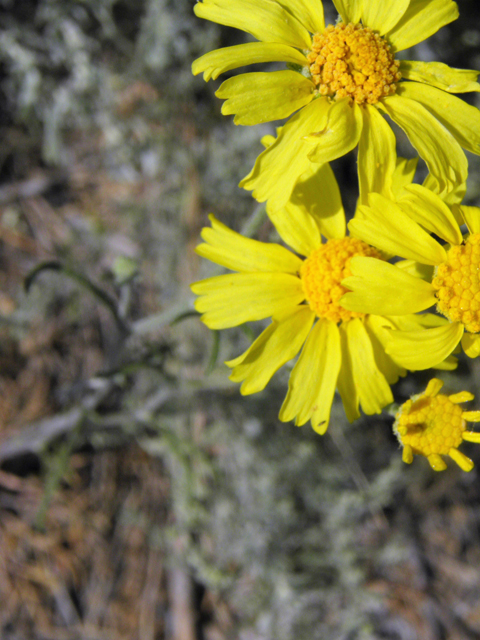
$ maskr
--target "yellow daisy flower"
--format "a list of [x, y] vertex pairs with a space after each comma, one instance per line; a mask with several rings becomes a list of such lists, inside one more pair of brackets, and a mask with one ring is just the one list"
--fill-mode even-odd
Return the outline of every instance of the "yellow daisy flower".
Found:
[[[335, 389], [339, 390], [348, 419], [352, 421], [359, 416], [359, 404], [366, 414], [377, 413], [393, 400], [390, 387], [406, 371], [386, 355], [384, 347], [388, 329], [420, 329], [441, 325], [446, 321], [431, 314], [394, 319], [343, 310], [338, 301], [347, 290], [340, 283], [350, 273], [349, 266], [352, 256], [380, 256], [379, 252], [362, 241], [345, 235], [345, 218], [338, 187], [330, 167], [327, 163], [306, 181], [298, 183], [286, 208], [269, 214], [280, 236], [294, 252], [278, 244], [261, 242], [243, 237], [210, 216], [212, 228], [204, 228], [201, 235], [205, 242], [197, 247], [198, 254], [237, 273], [208, 278], [192, 285], [192, 291], [199, 296], [195, 305], [207, 327], [217, 330], [271, 317], [272, 321], [244, 354], [226, 364], [233, 369], [230, 379], [242, 383], [241, 394], [261, 392], [278, 369], [301, 353], [290, 375], [288, 392], [280, 411], [280, 419], [302, 425], [310, 420], [316, 432], [324, 433], [327, 428]], [[455, 363], [451, 360], [442, 364], [442, 368], [455, 368]], [[319, 189], [323, 200], [318, 202]]]
[[443, 394], [438, 394], [444, 383], [438, 379], [434, 378], [428, 384], [426, 390], [422, 393], [414, 396], [403, 404], [397, 413], [393, 429], [403, 449], [402, 460], [409, 465], [413, 460], [413, 454], [426, 456], [433, 470], [438, 471], [446, 469], [446, 465], [441, 456], [448, 455], [465, 471], [471, 471], [474, 465], [472, 461], [457, 449], [463, 441], [480, 443], [480, 433], [466, 431], [466, 422], [480, 422], [480, 411], [462, 411], [458, 404], [474, 399], [473, 394], [465, 391], [448, 396]]
[[311, 162], [322, 164], [342, 156], [359, 145], [359, 164], [370, 164], [370, 146], [364, 138], [375, 135], [380, 145], [390, 125], [377, 113], [386, 114], [404, 130], [410, 141], [428, 166], [437, 193], [446, 194], [467, 177], [467, 160], [460, 146], [476, 154], [480, 154], [480, 112], [451, 94], [480, 90], [475, 71], [453, 69], [442, 63], [395, 60], [395, 54], [422, 41], [459, 16], [457, 5], [451, 0], [368, 0], [333, 0], [341, 20], [335, 25], [325, 26], [322, 0], [204, 0], [195, 5], [194, 12], [199, 17], [246, 31], [260, 41], [215, 50], [196, 60], [192, 66], [194, 74], [204, 73], [205, 80], [218, 77], [221, 73], [246, 65], [263, 62], [280, 61], [294, 68], [266, 73], [246, 73], [227, 79], [215, 94], [225, 100], [221, 113], [235, 115], [235, 124], [251, 125], [291, 117], [281, 129], [275, 142], [259, 156], [253, 169], [240, 184], [260, 202], [268, 200], [273, 210], [283, 207], [288, 200], [298, 179], [308, 168]]
[[[392, 255], [407, 259], [393, 264], [371, 258], [354, 258], [350, 266], [352, 275], [342, 283], [351, 290], [341, 300], [342, 306], [352, 311], [384, 314], [397, 317], [426, 310], [436, 304], [437, 310], [450, 321], [444, 326], [422, 331], [392, 331], [386, 350], [398, 363], [411, 370], [427, 369], [453, 352], [461, 340], [465, 353], [472, 358], [480, 355], [480, 208], [455, 204], [449, 206], [424, 186], [412, 184], [404, 188], [404, 195], [394, 203], [380, 194], [369, 194], [369, 206], [359, 204], [355, 217], [349, 224], [350, 232], [355, 236]], [[464, 223], [470, 232], [464, 237], [460, 227]], [[445, 245], [431, 234], [445, 241]]]

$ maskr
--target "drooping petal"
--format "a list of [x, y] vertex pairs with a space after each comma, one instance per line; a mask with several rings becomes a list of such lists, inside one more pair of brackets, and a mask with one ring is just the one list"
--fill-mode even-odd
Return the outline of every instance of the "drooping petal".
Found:
[[[291, 197], [287, 207], [291, 214], [294, 208], [299, 208], [308, 213], [315, 221], [322, 235], [329, 239], [345, 237], [346, 229], [346, 221], [339, 188], [334, 174], [329, 164], [319, 165], [313, 164], [301, 177], [293, 189]], [[304, 235], [308, 234], [308, 230], [298, 229]], [[308, 242], [307, 237], [304, 242]]]
[[422, 185], [434, 193], [440, 195], [445, 203], [450, 205], [461, 203], [466, 193], [466, 182], [456, 184], [451, 191], [447, 193], [440, 186], [440, 185], [437, 179], [429, 173], [423, 181]]
[[415, 149], [426, 163], [429, 170], [437, 180], [442, 191], [449, 192], [458, 184], [465, 181], [468, 173], [468, 166], [466, 158], [459, 144], [448, 130], [430, 111], [417, 101], [402, 96], [399, 91], [397, 95], [388, 96], [379, 103], [386, 111], [393, 121], [403, 129]]
[[353, 274], [342, 281], [342, 285], [351, 290], [340, 299], [341, 306], [348, 310], [379, 315], [402, 315], [422, 311], [437, 303], [432, 285], [384, 261], [373, 258], [357, 256], [350, 259], [350, 268]]
[[456, 209], [460, 213], [461, 217], [464, 221], [468, 228], [470, 234], [480, 233], [480, 207], [461, 205], [453, 205], [452, 208], [455, 214]]
[[288, 393], [281, 408], [279, 416], [281, 421], [289, 421], [295, 418], [295, 425], [304, 425], [310, 418], [314, 430], [321, 434], [325, 433], [328, 425], [336, 384], [341, 363], [341, 352], [339, 331], [335, 323], [321, 318], [315, 325], [308, 337], [298, 361], [292, 371], [290, 376]]
[[463, 69], [454, 69], [443, 63], [437, 62], [432, 62], [410, 61], [402, 60], [400, 64], [400, 70], [403, 78], [414, 81], [428, 84], [451, 93], [474, 92], [480, 91], [480, 84], [476, 81], [479, 74], [478, 71]]
[[396, 255], [417, 261], [426, 264], [436, 265], [446, 260], [446, 254], [445, 249], [403, 211], [398, 205], [390, 201], [379, 194], [372, 193], [369, 198], [370, 206], [359, 205], [355, 216], [348, 224], [351, 234], [378, 248], [392, 255]]
[[312, 33], [317, 33], [322, 32], [325, 28], [323, 5], [321, 0], [278, 0], [276, 1], [294, 16]]
[[372, 344], [375, 360], [379, 369], [383, 374], [390, 385], [396, 383], [400, 376], [406, 376], [406, 370], [398, 365], [386, 354], [385, 349], [389, 336], [387, 329], [393, 327], [385, 317], [376, 315], [368, 315], [365, 320], [365, 326]]
[[236, 326], [248, 321], [260, 320], [278, 314], [287, 313], [304, 300], [304, 296], [300, 279], [290, 274], [276, 273], [241, 273], [223, 275], [203, 280], [191, 285], [191, 291], [200, 296], [195, 302], [195, 309], [204, 315], [200, 318], [210, 329], [220, 329]]
[[434, 266], [430, 265], [426, 265], [412, 260], [400, 260], [395, 263], [396, 267], [404, 271], [417, 278], [420, 278], [428, 282], [431, 282], [433, 277], [434, 271]]
[[280, 130], [276, 141], [272, 144], [259, 155], [251, 172], [240, 182], [240, 186], [248, 190], [252, 190], [254, 198], [261, 202], [269, 199], [269, 205], [273, 211], [284, 206], [288, 200], [297, 181], [310, 166], [310, 161], [306, 155], [313, 145], [304, 139], [310, 133], [323, 130], [327, 123], [330, 102], [325, 98], [318, 98], [305, 107], [291, 118]]
[[450, 402], [455, 403], [453, 404], [458, 404], [470, 401], [474, 399], [474, 394], [471, 393], [467, 391], [462, 391], [448, 396]]
[[372, 344], [361, 318], [356, 318], [348, 322], [347, 327], [348, 348], [350, 353], [353, 376], [358, 392], [359, 401], [364, 412], [368, 415], [381, 412], [382, 408], [393, 402], [393, 396], [389, 385], [384, 375], [379, 369], [375, 360]]
[[299, 306], [287, 315], [279, 318], [274, 318], [272, 324], [266, 329], [261, 334], [244, 354], [234, 360], [225, 363], [234, 369], [230, 376], [230, 380], [243, 383], [240, 389], [242, 396], [258, 392], [264, 389], [276, 371], [287, 362], [296, 356], [303, 344], [312, 326], [315, 316], [308, 306]]
[[356, 103], [351, 104], [345, 99], [334, 102], [328, 114], [328, 120], [323, 130], [315, 132], [307, 136], [307, 140], [312, 144], [312, 148], [308, 151], [308, 156], [311, 161], [321, 164], [332, 161], [344, 155], [357, 146], [361, 134], [363, 123], [362, 111]]
[[474, 466], [474, 462], [464, 454], [457, 449], [451, 448], [448, 454], [457, 464], [463, 471], [468, 472], [472, 470]]
[[284, 242], [294, 249], [299, 255], [308, 256], [321, 245], [321, 237], [319, 229], [313, 217], [309, 215], [308, 211], [298, 206], [293, 206], [289, 203], [282, 208], [272, 212], [267, 205], [267, 214]]
[[406, 99], [414, 100], [428, 110], [452, 135], [463, 148], [476, 154], [480, 155], [480, 110], [476, 107], [469, 105], [462, 99], [434, 87], [416, 82], [407, 82], [399, 84], [398, 95]]
[[391, 331], [391, 339], [386, 348], [387, 353], [400, 365], [410, 370], [422, 370], [434, 367], [450, 355], [461, 340], [464, 330], [463, 324], [458, 323], [448, 323], [443, 326], [434, 328], [414, 331]]
[[362, 21], [364, 25], [369, 27], [381, 35], [385, 34], [393, 28], [400, 20], [405, 13], [410, 3], [410, 0], [394, 0], [392, 3], [385, 0], [365, 0], [362, 12]]
[[399, 198], [406, 185], [411, 184], [414, 178], [418, 162], [418, 157], [407, 159], [401, 157], [397, 157], [395, 170], [392, 179], [392, 191], [395, 198]]
[[213, 215], [209, 215], [212, 227], [202, 229], [201, 236], [205, 243], [199, 245], [196, 249], [196, 254], [234, 271], [245, 272], [256, 272], [254, 271], [289, 273], [296, 274], [300, 269], [302, 261], [286, 248], [274, 243], [266, 243], [247, 238], [232, 230], [216, 219]]
[[299, 73], [289, 70], [282, 70], [273, 72], [262, 72], [241, 74], [228, 79], [220, 86], [215, 95], [219, 98], [225, 100], [221, 110], [223, 115], [230, 115], [235, 114], [234, 123], [238, 125], [254, 125], [275, 120], [286, 118], [313, 100], [314, 83]]
[[341, 201], [339, 189], [332, 170], [329, 164], [318, 166], [312, 163], [310, 168], [305, 172], [295, 186], [290, 199], [283, 208], [272, 212], [271, 207], [267, 204], [267, 213], [282, 239], [298, 253], [304, 256], [308, 256], [321, 245], [321, 234], [328, 238], [345, 238], [346, 226], [345, 215]]
[[364, 4], [364, 0], [332, 0], [338, 12], [342, 19], [345, 24], [351, 23], [355, 24], [359, 22], [361, 18]]
[[309, 65], [306, 58], [299, 50], [283, 44], [254, 42], [217, 49], [206, 54], [195, 60], [192, 65], [193, 75], [204, 74], [204, 80], [216, 79], [219, 75], [227, 71], [252, 64], [271, 62], [285, 62], [305, 66]]
[[462, 347], [467, 356], [471, 358], [477, 358], [480, 354], [480, 334], [473, 334], [465, 332], [462, 338]]
[[360, 196], [358, 201], [362, 204], [368, 204], [368, 193], [373, 192], [380, 193], [385, 196], [392, 198], [392, 181], [396, 166], [396, 143], [395, 136], [391, 128], [376, 108], [367, 104], [363, 109], [363, 127], [359, 142], [358, 155], [358, 172]]
[[419, 184], [412, 184], [405, 187], [404, 193], [398, 201], [399, 206], [414, 220], [427, 230], [435, 234], [449, 243], [455, 245], [461, 244], [463, 240], [463, 236], [459, 227], [450, 209], [438, 196]]
[[341, 343], [341, 366], [338, 377], [337, 384], [337, 388], [342, 401], [347, 419], [351, 422], [360, 417], [358, 390], [353, 375], [352, 359], [349, 348], [346, 327], [347, 329], [348, 323], [342, 323], [339, 328]]
[[459, 14], [457, 4], [451, 0], [411, 0], [410, 5], [400, 21], [387, 33], [388, 40], [390, 41], [395, 51], [399, 51], [409, 48], [426, 39], [435, 33], [445, 25], [457, 19]]
[[194, 5], [194, 11], [197, 17], [245, 31], [261, 41], [268, 42], [274, 42], [288, 45], [302, 49], [309, 49], [311, 45], [311, 38], [306, 28], [293, 16], [276, 2], [269, 0], [204, 0]]
[[423, 394], [424, 396], [433, 397], [437, 396], [444, 384], [444, 382], [438, 379], [434, 378], [429, 381], [429, 382]]

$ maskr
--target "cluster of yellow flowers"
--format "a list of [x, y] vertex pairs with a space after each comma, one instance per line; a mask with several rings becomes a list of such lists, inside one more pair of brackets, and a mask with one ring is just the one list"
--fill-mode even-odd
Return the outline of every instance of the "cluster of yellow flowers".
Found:
[[[348, 420], [379, 412], [393, 401], [391, 386], [409, 370], [456, 368], [459, 342], [471, 359], [480, 355], [480, 208], [462, 205], [469, 168], [463, 149], [480, 156], [480, 111], [452, 94], [480, 91], [476, 71], [453, 69], [442, 63], [396, 60], [396, 54], [419, 43], [459, 16], [453, 0], [332, 0], [339, 15], [336, 25], [325, 25], [322, 0], [202, 0], [193, 8], [198, 17], [246, 31], [259, 41], [214, 50], [193, 62], [193, 73], [216, 79], [221, 73], [253, 63], [285, 62], [287, 70], [245, 73], [226, 79], [215, 94], [224, 101], [221, 113], [234, 115], [235, 124], [250, 125], [288, 118], [276, 135], [263, 138], [264, 150], [240, 185], [265, 203], [268, 216], [285, 245], [261, 242], [239, 235], [210, 215], [211, 226], [202, 230], [198, 254], [233, 272], [192, 284], [202, 321], [213, 330], [271, 317], [270, 324], [243, 354], [227, 363], [245, 395], [263, 390], [278, 369], [296, 357], [279, 418], [301, 425], [309, 421], [321, 435], [327, 430], [335, 390], [340, 394]], [[408, 400], [397, 412], [394, 430], [403, 448], [403, 461], [411, 463], [414, 454], [425, 455], [435, 471], [446, 468], [441, 455], [449, 455], [467, 472], [474, 464], [456, 449], [463, 440], [480, 443], [480, 434], [466, 431], [466, 421], [480, 422], [480, 412], [462, 412], [457, 404], [474, 398], [467, 391], [448, 396], [438, 393], [443, 383], [432, 378], [425, 392]], [[329, 163], [358, 147], [359, 200], [353, 219], [347, 224], [338, 186]], [[396, 138], [384, 115], [401, 128], [429, 171], [422, 185], [414, 182], [417, 161], [396, 157]]]

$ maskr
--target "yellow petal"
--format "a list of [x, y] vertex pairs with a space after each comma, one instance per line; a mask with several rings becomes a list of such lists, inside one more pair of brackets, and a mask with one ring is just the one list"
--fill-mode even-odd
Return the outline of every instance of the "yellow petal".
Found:
[[305, 136], [313, 132], [324, 129], [327, 121], [330, 104], [326, 98], [318, 98], [305, 107], [291, 118], [280, 130], [276, 141], [259, 155], [252, 170], [240, 183], [241, 187], [253, 191], [253, 195], [260, 203], [268, 199], [272, 211], [282, 208], [288, 200], [297, 181], [310, 166], [310, 161], [307, 156], [307, 152], [311, 149], [311, 143], [305, 142]]
[[[468, 402], [474, 399], [474, 394], [471, 393], [466, 391], [462, 391], [448, 396], [449, 400], [455, 404], [460, 404], [466, 402]], [[464, 417], [463, 414], [462, 417]]]
[[378, 248], [392, 255], [396, 255], [417, 261], [425, 264], [436, 265], [446, 260], [446, 253], [443, 247], [415, 222], [401, 210], [399, 206], [379, 194], [371, 193], [369, 199], [370, 207], [359, 205], [355, 216], [348, 224], [351, 234]]
[[406, 99], [414, 100], [428, 110], [452, 135], [463, 148], [476, 154], [480, 154], [480, 110], [476, 107], [469, 105], [462, 99], [434, 87], [416, 82], [407, 82], [399, 84], [398, 95]]
[[323, 129], [307, 136], [307, 140], [313, 145], [307, 154], [311, 161], [321, 164], [332, 161], [344, 155], [357, 146], [361, 134], [363, 123], [362, 110], [355, 102], [351, 105], [347, 99], [334, 102], [329, 112], [327, 123]]
[[321, 0], [278, 0], [276, 1], [294, 16], [312, 33], [316, 33], [321, 32], [325, 29], [325, 25], [323, 7]]
[[[295, 215], [294, 211], [300, 209], [314, 219], [322, 235], [328, 238], [345, 238], [346, 228], [345, 215], [337, 182], [330, 165], [327, 163], [319, 166], [313, 163], [301, 177], [294, 188], [287, 208], [290, 215]], [[305, 243], [308, 243], [309, 230], [301, 228], [297, 231], [305, 236]]]
[[403, 331], [415, 331], [437, 327], [444, 327], [451, 324], [445, 317], [430, 313], [424, 313], [422, 314], [411, 314], [400, 316], [389, 316], [388, 319], [396, 329]]
[[452, 371], [456, 369], [458, 365], [458, 359], [453, 356], [450, 356], [440, 363], [436, 364], [434, 368], [440, 370], [448, 371]]
[[267, 214], [284, 242], [294, 249], [299, 255], [308, 256], [321, 245], [321, 237], [319, 229], [314, 219], [307, 211], [300, 207], [288, 204], [283, 208], [272, 212], [267, 205]]
[[235, 114], [234, 123], [238, 125], [254, 125], [287, 117], [310, 102], [313, 98], [314, 83], [295, 71], [283, 70], [274, 72], [245, 73], [228, 79], [220, 86], [215, 95], [221, 99], [226, 99], [221, 110], [223, 115]]
[[197, 17], [242, 30], [248, 32], [258, 40], [266, 42], [273, 42], [288, 45], [302, 49], [309, 49], [311, 45], [311, 39], [306, 28], [293, 16], [278, 4], [269, 0], [204, 0], [194, 5], [194, 11]]
[[412, 183], [416, 170], [418, 162], [418, 157], [407, 159], [401, 157], [397, 157], [395, 170], [392, 177], [392, 191], [395, 198], [400, 197], [405, 186]]
[[437, 472], [445, 470], [447, 466], [443, 459], [442, 459], [440, 455], [436, 454], [432, 454], [428, 456], [427, 457], [428, 461], [432, 469]]
[[278, 313], [287, 313], [304, 300], [300, 279], [292, 275], [277, 273], [242, 273], [217, 276], [195, 283], [190, 287], [194, 293], [200, 296], [195, 302], [195, 309], [204, 315], [200, 318], [210, 329], [220, 329], [236, 326], [248, 321], [258, 320], [272, 316]]
[[233, 231], [216, 219], [213, 215], [208, 215], [213, 227], [202, 229], [201, 236], [205, 243], [200, 245], [195, 249], [197, 254], [229, 269], [242, 272], [264, 271], [269, 272], [282, 272], [296, 274], [300, 269], [302, 262], [299, 258], [285, 248], [277, 244], [260, 242], [243, 236]]
[[395, 136], [391, 128], [376, 108], [367, 104], [363, 111], [363, 127], [359, 143], [358, 156], [358, 171], [360, 195], [359, 202], [363, 204], [368, 204], [368, 194], [373, 191], [388, 197], [393, 198], [392, 185], [392, 180], [396, 167], [396, 143]]
[[431, 265], [427, 265], [411, 260], [400, 260], [395, 263], [396, 267], [404, 271], [417, 278], [420, 278], [426, 281], [431, 282], [433, 277], [434, 271], [434, 267]]
[[338, 12], [341, 17], [343, 22], [347, 24], [351, 22], [355, 24], [359, 22], [361, 18], [364, 4], [364, 0], [332, 0]]
[[436, 303], [433, 288], [431, 284], [413, 276], [391, 264], [374, 258], [357, 256], [350, 259], [350, 268], [353, 275], [344, 279], [341, 284], [351, 290], [340, 299], [340, 305], [348, 310], [379, 315], [402, 315], [425, 310]]
[[385, 0], [365, 0], [362, 15], [362, 23], [382, 35], [386, 33], [396, 25], [405, 13], [410, 3], [410, 0], [394, 0], [392, 3]]
[[462, 347], [467, 356], [471, 358], [477, 358], [480, 354], [480, 334], [472, 334], [465, 332], [462, 338]]
[[458, 18], [459, 13], [456, 3], [450, 0], [411, 0], [410, 5], [400, 21], [391, 29], [387, 35], [389, 40], [393, 46], [394, 50], [399, 51], [406, 49], [426, 39], [438, 31], [440, 28]]
[[296, 356], [303, 344], [312, 326], [315, 315], [308, 307], [302, 306], [297, 308], [291, 313], [278, 319], [274, 319], [271, 325], [266, 329], [262, 333], [242, 356], [230, 362], [226, 362], [227, 366], [234, 367], [229, 379], [235, 382], [243, 382], [240, 390], [243, 396], [258, 392], [264, 389], [276, 371], [287, 362]]
[[281, 408], [279, 416], [281, 421], [288, 421], [295, 418], [295, 424], [301, 425], [311, 419], [313, 429], [322, 435], [327, 429], [339, 370], [341, 362], [341, 353], [339, 332], [336, 324], [328, 320], [323, 319], [318, 321], [309, 335], [298, 361], [293, 369], [290, 377], [288, 393]]
[[411, 446], [409, 445], [405, 445], [405, 446], [402, 453], [402, 461], [407, 464], [411, 464], [413, 461], [413, 451]]
[[464, 331], [463, 325], [459, 323], [450, 323], [440, 327], [414, 331], [391, 331], [391, 339], [386, 348], [387, 353], [400, 365], [410, 370], [421, 370], [434, 367], [450, 355], [460, 341]]
[[463, 69], [454, 69], [443, 63], [437, 62], [430, 62], [410, 61], [402, 60], [400, 64], [400, 69], [403, 78], [428, 84], [448, 92], [452, 93], [473, 92], [480, 91], [480, 84], [476, 81], [479, 74], [478, 71]]
[[474, 466], [473, 461], [466, 456], [455, 448], [451, 448], [448, 455], [454, 460], [463, 471], [468, 472], [472, 470]]
[[389, 385], [383, 374], [379, 369], [375, 360], [372, 344], [364, 325], [361, 319], [357, 318], [348, 322], [347, 329], [348, 346], [351, 357], [351, 363], [354, 381], [358, 391], [359, 400], [363, 411], [368, 415], [381, 412], [382, 408], [393, 401], [393, 396]]
[[467, 226], [470, 234], [480, 233], [480, 207], [461, 205], [453, 205], [452, 209], [455, 213], [456, 209], [460, 214], [462, 218]]
[[346, 329], [349, 323], [342, 323], [339, 328], [341, 343], [341, 366], [338, 377], [337, 384], [338, 391], [341, 397], [347, 419], [351, 422], [360, 417], [359, 404], [358, 389], [355, 383], [353, 375], [352, 360], [349, 348]]
[[434, 378], [430, 380], [424, 393], [423, 396], [435, 397], [444, 385], [443, 381], [440, 380], [436, 378]]
[[192, 72], [195, 76], [203, 72], [205, 81], [216, 78], [221, 74], [227, 71], [252, 64], [270, 62], [285, 62], [304, 66], [308, 65], [306, 57], [298, 50], [286, 45], [273, 43], [254, 42], [222, 48], [212, 51], [195, 60], [192, 65]]
[[406, 370], [399, 366], [386, 354], [385, 349], [389, 336], [387, 328], [393, 328], [385, 317], [371, 314], [365, 318], [365, 326], [372, 344], [375, 360], [379, 369], [383, 374], [390, 385], [396, 383], [400, 376], [406, 376]]
[[[467, 160], [459, 144], [445, 126], [420, 103], [401, 95], [399, 90], [399, 95], [393, 95], [386, 98], [380, 103], [394, 122], [404, 130], [412, 145], [426, 163], [429, 170], [437, 180], [442, 191], [449, 192], [458, 184], [466, 180], [468, 169]], [[406, 87], [411, 83], [405, 83]]]
[[412, 184], [405, 187], [404, 193], [398, 201], [399, 206], [414, 220], [424, 228], [440, 237], [450, 244], [457, 245], [463, 243], [463, 236], [457, 223], [449, 207], [435, 194], [421, 185], [416, 184]]
[[466, 193], [466, 182], [455, 185], [451, 191], [447, 193], [441, 188], [438, 181], [429, 173], [423, 181], [423, 186], [436, 194], [440, 195], [444, 202], [449, 205], [461, 203]]

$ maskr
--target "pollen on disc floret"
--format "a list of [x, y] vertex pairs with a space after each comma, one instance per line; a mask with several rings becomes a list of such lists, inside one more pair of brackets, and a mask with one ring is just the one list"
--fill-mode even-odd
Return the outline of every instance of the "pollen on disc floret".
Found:
[[359, 317], [364, 317], [365, 313], [352, 312], [342, 308], [339, 303], [339, 299], [348, 291], [341, 283], [343, 279], [352, 275], [349, 266], [350, 259], [355, 256], [362, 256], [373, 257], [381, 259], [381, 254], [374, 248], [359, 239], [348, 237], [340, 239], [331, 239], [317, 249], [303, 262], [300, 274], [305, 295], [311, 309], [316, 313], [318, 317], [325, 318], [337, 323]]
[[432, 282], [438, 302], [437, 307], [438, 311], [447, 317], [451, 322], [461, 322], [469, 333], [480, 333], [480, 234], [476, 233], [468, 237], [463, 244], [451, 247], [447, 253], [447, 260], [436, 268], [435, 274]]
[[395, 60], [388, 44], [384, 38], [373, 32], [370, 28], [359, 25], [341, 23], [336, 26], [330, 25], [321, 33], [314, 34], [312, 48], [307, 56], [311, 74], [320, 95], [331, 96], [336, 99], [349, 98], [361, 105], [365, 103], [374, 104], [383, 98], [396, 92], [396, 83], [402, 78], [399, 69], [400, 63]]
[[413, 396], [402, 405], [397, 413], [393, 429], [400, 443], [403, 447], [403, 461], [411, 464], [414, 454], [426, 456], [433, 470], [440, 471], [446, 469], [446, 464], [440, 455], [448, 455], [465, 471], [469, 471], [474, 467], [473, 462], [457, 449], [463, 440], [480, 443], [480, 433], [466, 431], [467, 421], [480, 422], [480, 411], [463, 411], [457, 404], [474, 399], [472, 394], [465, 391], [448, 396], [443, 394], [438, 394], [444, 383], [434, 378], [429, 383], [424, 393]]

